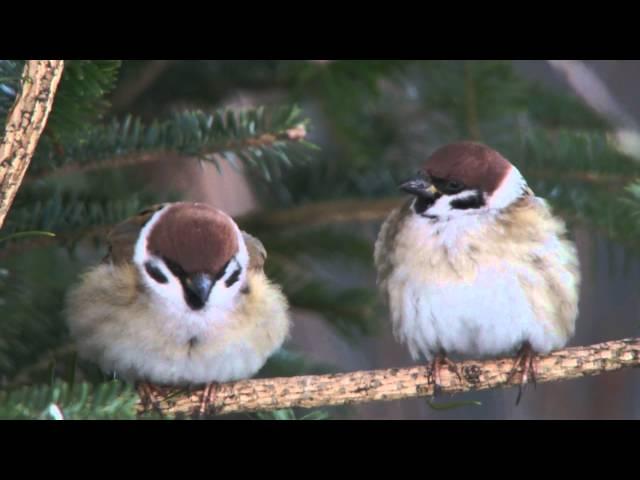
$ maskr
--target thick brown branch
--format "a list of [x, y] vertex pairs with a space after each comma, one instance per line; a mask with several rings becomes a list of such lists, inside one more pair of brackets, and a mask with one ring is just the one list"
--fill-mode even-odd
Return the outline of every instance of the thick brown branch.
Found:
[[22, 77], [22, 87], [7, 120], [4, 137], [0, 146], [0, 229], [21, 184], [48, 118], [62, 73], [64, 64], [62, 60], [28, 60], [25, 66]]
[[[208, 402], [207, 414], [223, 414], [281, 409], [299, 407], [310, 408], [433, 396], [433, 378], [430, 366], [417, 366], [410, 368], [397, 368], [336, 374], [248, 380], [222, 384], [212, 390]], [[538, 357], [535, 362], [537, 383], [558, 381], [597, 375], [640, 365], [640, 337], [607, 342], [584, 347], [569, 348]], [[513, 357], [487, 361], [465, 361], [458, 364], [462, 381], [452, 372], [446, 369], [441, 370], [441, 383], [443, 392], [450, 394], [515, 386], [521, 381], [519, 375], [515, 375], [510, 384], [507, 379], [514, 365]], [[203, 400], [204, 390], [197, 390], [181, 396], [169, 394], [170, 399], [159, 399], [159, 406], [165, 414], [197, 416]], [[140, 403], [139, 411], [144, 413], [145, 407]]]

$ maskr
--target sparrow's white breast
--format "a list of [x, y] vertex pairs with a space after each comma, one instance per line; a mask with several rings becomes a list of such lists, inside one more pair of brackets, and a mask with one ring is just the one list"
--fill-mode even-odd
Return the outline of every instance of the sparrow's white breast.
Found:
[[[518, 273], [513, 267], [504, 262], [500, 265], [479, 267], [473, 279], [441, 281], [435, 279], [425, 282], [422, 275], [412, 275], [410, 271], [400, 268], [391, 276], [388, 283], [390, 304], [395, 331], [401, 341], [406, 342], [413, 357], [417, 359], [420, 353], [430, 358], [442, 349], [451, 355], [457, 353], [475, 357], [492, 356], [511, 352], [526, 340], [530, 341], [536, 351], [545, 352], [561, 346], [566, 338], [549, 323], [536, 317], [531, 304], [520, 283]], [[542, 284], [542, 278], [534, 279]], [[530, 272], [519, 272], [532, 276]]]

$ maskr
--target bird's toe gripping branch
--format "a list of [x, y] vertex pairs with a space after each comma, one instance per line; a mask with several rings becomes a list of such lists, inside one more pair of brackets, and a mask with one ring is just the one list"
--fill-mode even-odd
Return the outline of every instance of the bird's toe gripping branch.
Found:
[[431, 365], [433, 382], [434, 384], [434, 390], [433, 397], [439, 396], [442, 392], [441, 369], [444, 365], [457, 376], [460, 382], [463, 381], [457, 364], [449, 359], [444, 351], [442, 351], [435, 355]]
[[516, 405], [519, 405], [525, 388], [530, 379], [534, 386], [536, 386], [536, 370], [534, 361], [537, 355], [531, 346], [529, 342], [525, 342], [518, 353], [512, 369], [507, 379], [507, 383], [511, 383], [516, 374], [520, 372], [521, 376], [518, 394], [516, 401]]

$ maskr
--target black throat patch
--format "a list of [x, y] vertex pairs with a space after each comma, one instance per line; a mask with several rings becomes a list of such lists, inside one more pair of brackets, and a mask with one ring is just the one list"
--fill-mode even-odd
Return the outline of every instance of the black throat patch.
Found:
[[426, 198], [428, 197], [416, 197], [416, 201], [414, 203], [413, 208], [415, 212], [420, 215], [424, 214], [424, 212], [434, 204], [442, 195], [438, 193], [432, 197]]

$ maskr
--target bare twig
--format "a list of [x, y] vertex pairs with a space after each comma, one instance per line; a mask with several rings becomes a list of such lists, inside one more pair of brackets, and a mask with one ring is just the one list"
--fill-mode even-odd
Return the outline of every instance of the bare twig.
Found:
[[[397, 368], [336, 374], [248, 380], [222, 384], [212, 391], [207, 399], [203, 399], [205, 390], [201, 389], [177, 396], [178, 390], [166, 389], [166, 398], [159, 400], [159, 406], [165, 414], [196, 416], [203, 402], [208, 405], [206, 414], [223, 414], [281, 409], [299, 407], [310, 408], [433, 396], [433, 374], [430, 366], [418, 366], [410, 368]], [[621, 369], [640, 366], [640, 337], [560, 350], [535, 359], [536, 383], [552, 382], [597, 375]], [[520, 375], [515, 375], [510, 382], [508, 378], [514, 364], [514, 358], [503, 358], [497, 360], [459, 362], [458, 367], [462, 379], [447, 369], [441, 370], [440, 379], [443, 392], [450, 394], [515, 386], [520, 383]], [[139, 411], [144, 413], [144, 408], [140, 403]]]
[[1, 228], [23, 179], [46, 123], [62, 73], [64, 64], [62, 60], [28, 60], [25, 66], [22, 77], [22, 88], [8, 117], [4, 137], [0, 146], [0, 228]]

